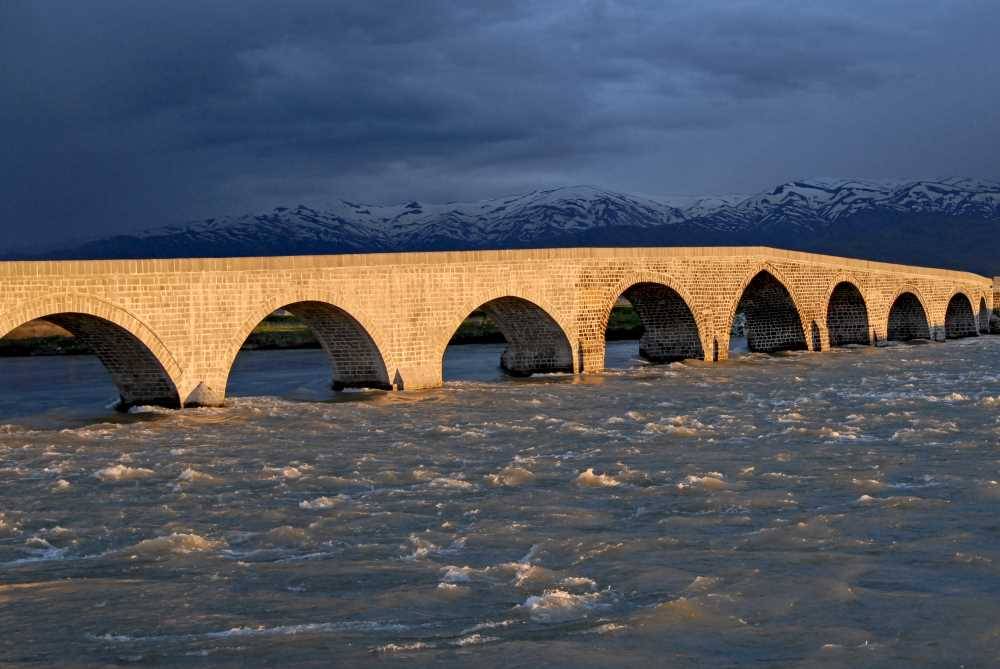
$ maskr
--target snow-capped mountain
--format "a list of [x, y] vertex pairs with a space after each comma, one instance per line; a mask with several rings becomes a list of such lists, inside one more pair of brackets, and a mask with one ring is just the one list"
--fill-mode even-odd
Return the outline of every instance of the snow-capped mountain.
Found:
[[338, 201], [326, 207], [280, 207], [263, 214], [220, 218], [103, 239], [45, 255], [62, 258], [105, 258], [223, 256], [568, 246], [769, 244], [775, 246], [991, 272], [995, 270], [991, 251], [1000, 223], [1000, 183], [958, 178], [933, 180], [881, 182], [855, 180], [813, 179], [784, 183], [767, 192], [752, 195], [700, 197], [638, 197], [587, 186], [542, 190], [520, 195], [468, 203], [430, 204], [414, 202], [387, 207]]

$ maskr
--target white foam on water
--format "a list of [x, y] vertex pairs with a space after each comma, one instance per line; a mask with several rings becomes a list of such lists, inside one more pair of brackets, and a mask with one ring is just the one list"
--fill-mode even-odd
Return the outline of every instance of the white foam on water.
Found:
[[971, 400], [968, 396], [958, 392], [953, 392], [943, 396], [927, 396], [926, 399], [931, 402], [961, 402]]
[[29, 557], [21, 558], [5, 563], [8, 565], [20, 565], [40, 562], [57, 561], [64, 559], [68, 549], [53, 546], [46, 540], [40, 537], [35, 536], [30, 538], [26, 541], [24, 550], [30, 553]]
[[702, 475], [688, 475], [683, 481], [678, 483], [676, 487], [681, 491], [701, 490], [708, 491], [716, 491], [725, 489], [729, 486], [724, 479], [724, 475], [718, 472], [709, 472]]
[[468, 491], [474, 490], [476, 486], [470, 482], [459, 479], [446, 477], [439, 477], [431, 480], [427, 485], [432, 488]]
[[583, 588], [591, 590], [597, 590], [597, 582], [591, 578], [585, 577], [580, 577], [568, 576], [561, 579], [558, 583], [559, 586], [565, 588]]
[[583, 471], [576, 477], [575, 481], [578, 485], [588, 487], [616, 487], [621, 485], [621, 482], [612, 475], [595, 473], [592, 467]]
[[171, 555], [183, 555], [195, 553], [212, 551], [224, 546], [225, 542], [218, 540], [211, 540], [194, 533], [173, 533], [169, 535], [144, 540], [119, 552], [130, 555], [162, 556]]
[[195, 485], [202, 485], [209, 486], [219, 484], [223, 482], [210, 474], [198, 471], [190, 467], [186, 467], [177, 477], [178, 487], [182, 484]]
[[326, 510], [342, 504], [350, 499], [348, 496], [342, 494], [334, 497], [323, 496], [309, 500], [304, 500], [299, 503], [299, 508], [307, 510]]
[[487, 643], [499, 641], [500, 637], [490, 636], [486, 636], [478, 634], [473, 634], [461, 638], [451, 642], [451, 645], [458, 647], [462, 647], [474, 645], [481, 645]]
[[[885, 484], [877, 479], [866, 478], [862, 479], [856, 478], [852, 478], [851, 481], [852, 485], [864, 491], [871, 492], [877, 492], [885, 488]], [[868, 497], [868, 495], [864, 495], [863, 497]]]
[[465, 629], [460, 632], [461, 635], [466, 635], [486, 630], [507, 628], [519, 621], [512, 619], [503, 619], [505, 620], [493, 621], [486, 621], [477, 624]]
[[559, 589], [547, 590], [541, 595], [529, 596], [522, 605], [532, 620], [544, 623], [552, 623], [568, 621], [586, 617], [595, 610], [602, 607], [602, 601], [603, 593], [575, 594]]
[[445, 594], [453, 596], [461, 596], [469, 593], [470, 591], [468, 587], [452, 583], [447, 583], [441, 582], [436, 586], [439, 591]]
[[536, 477], [531, 471], [523, 467], [513, 466], [508, 466], [495, 473], [485, 475], [484, 477], [488, 484], [495, 487], [515, 487], [528, 484], [534, 481]]
[[106, 467], [95, 472], [93, 476], [103, 482], [109, 482], [128, 481], [149, 478], [155, 474], [154, 470], [140, 467], [131, 467], [119, 464]]
[[914, 496], [899, 496], [875, 497], [865, 494], [856, 499], [857, 504], [865, 506], [879, 506], [884, 508], [899, 509], [913, 509], [937, 507], [946, 505], [950, 503], [948, 500], [936, 499], [931, 499]]
[[413, 548], [413, 552], [402, 557], [403, 560], [415, 560], [424, 559], [434, 556], [446, 556], [455, 555], [464, 550], [466, 541], [465, 537], [458, 538], [454, 540], [446, 547], [441, 547], [427, 539], [415, 534], [411, 534], [408, 539]]
[[170, 414], [177, 413], [177, 410], [155, 406], [139, 405], [141, 406], [134, 406], [129, 408], [128, 413], [133, 415], [152, 414]]
[[580, 633], [589, 633], [601, 635], [613, 634], [628, 629], [627, 625], [621, 623], [611, 622], [607, 622], [596, 626], [588, 630], [584, 630]]
[[722, 579], [718, 577], [710, 576], [696, 576], [686, 589], [689, 592], [703, 592], [712, 589], [720, 583]]
[[434, 647], [426, 642], [416, 642], [390, 643], [375, 648], [374, 652], [381, 654], [403, 653], [429, 649]]
[[444, 573], [441, 578], [441, 582], [453, 584], [470, 582], [472, 574], [476, 573], [476, 570], [467, 566], [460, 567], [454, 566], [447, 566], [443, 568]]
[[85, 635], [90, 639], [112, 643], [131, 643], [204, 640], [258, 637], [272, 637], [320, 634], [342, 632], [404, 632], [414, 627], [402, 624], [376, 621], [345, 621], [341, 622], [307, 623], [293, 625], [265, 626], [264, 625], [235, 627], [229, 629], [196, 633], [169, 635], [132, 635], [108, 633], [97, 635]]
[[439, 477], [439, 473], [433, 470], [420, 466], [411, 471], [411, 475], [414, 480], [419, 481], [429, 481]]
[[506, 566], [514, 570], [514, 576], [511, 584], [519, 588], [531, 588], [551, 584], [557, 579], [557, 575], [552, 571], [544, 567], [537, 565], [533, 565], [523, 562], [509, 563], [500, 567]]

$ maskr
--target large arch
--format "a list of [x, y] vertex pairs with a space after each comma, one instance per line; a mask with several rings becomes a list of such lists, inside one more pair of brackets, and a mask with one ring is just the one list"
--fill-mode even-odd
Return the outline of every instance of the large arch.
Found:
[[705, 355], [702, 343], [702, 334], [696, 319], [685, 298], [675, 288], [658, 281], [637, 281], [620, 291], [608, 307], [603, 321], [606, 332], [615, 303], [623, 297], [631, 304], [642, 324], [643, 330], [639, 344], [640, 356], [652, 362], [668, 362], [691, 358], [704, 359]]
[[927, 311], [922, 300], [917, 292], [909, 289], [903, 289], [897, 295], [891, 305], [887, 321], [886, 334], [888, 340], [905, 341], [916, 339], [931, 339], [930, 325], [927, 315]]
[[950, 299], [947, 306], [945, 316], [945, 336], [950, 339], [976, 336], [978, 332], [976, 317], [971, 300], [964, 292], [957, 292]]
[[808, 350], [806, 333], [800, 311], [790, 291], [770, 268], [759, 269], [745, 284], [738, 301], [730, 313], [730, 329], [735, 321], [736, 314], [742, 310], [746, 319], [745, 325], [748, 349], [753, 352], [774, 352], [786, 350]]
[[391, 390], [393, 386], [380, 346], [371, 333], [370, 329], [346, 310], [327, 301], [312, 299], [303, 299], [286, 303], [276, 301], [257, 311], [244, 325], [234, 339], [228, 355], [227, 373], [230, 374], [237, 355], [252, 332], [268, 315], [280, 310], [285, 310], [297, 318], [309, 328], [326, 353], [332, 372], [331, 388], [338, 391], [348, 388], [367, 388]]
[[826, 319], [830, 347], [837, 347], [852, 344], [871, 344], [871, 337], [867, 304], [859, 288], [852, 281], [840, 280], [831, 291], [827, 302]]
[[44, 320], [61, 327], [83, 343], [104, 365], [118, 390], [120, 398], [117, 408], [123, 410], [139, 405], [152, 405], [179, 409], [182, 405], [178, 384], [182, 376], [181, 369], [163, 344], [147, 326], [125, 310], [92, 297], [80, 295], [68, 295], [45, 299], [20, 307], [0, 318], [0, 338], [22, 325], [35, 320]]
[[990, 334], [990, 318], [991, 314], [985, 297], [981, 297], [978, 315], [978, 330], [980, 334]]
[[[572, 347], [564, 329], [548, 311], [532, 301], [511, 295], [506, 295], [491, 299], [462, 314], [462, 319], [450, 327], [449, 340], [469, 314], [479, 311], [483, 312], [495, 323], [508, 344], [501, 356], [500, 367], [512, 376], [529, 376], [536, 373], [574, 372]], [[447, 346], [446, 342], [442, 349], [442, 361]]]

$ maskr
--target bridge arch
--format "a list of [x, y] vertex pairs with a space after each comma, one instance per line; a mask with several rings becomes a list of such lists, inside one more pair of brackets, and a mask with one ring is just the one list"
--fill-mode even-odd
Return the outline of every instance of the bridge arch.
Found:
[[668, 362], [685, 359], [706, 359], [705, 329], [690, 305], [695, 304], [685, 289], [677, 282], [671, 278], [653, 273], [639, 273], [616, 285], [612, 290], [603, 312], [601, 334], [606, 332], [616, 303], [623, 298], [629, 301], [640, 320], [644, 330], [639, 343], [640, 356], [652, 362]]
[[753, 352], [774, 352], [786, 350], [808, 350], [806, 326], [810, 319], [805, 318], [799, 301], [789, 288], [789, 283], [770, 263], [764, 263], [747, 274], [729, 311], [728, 325], [731, 333], [738, 312], [742, 310], [746, 318], [745, 326], [748, 349]]
[[926, 302], [918, 289], [908, 285], [898, 289], [892, 300], [887, 319], [885, 332], [888, 340], [905, 341], [916, 339], [931, 339], [931, 332], [927, 306]]
[[136, 405], [152, 405], [170, 408], [181, 408], [182, 400], [178, 387], [183, 377], [181, 368], [161, 340], [142, 322], [126, 310], [97, 298], [80, 294], [69, 294], [46, 298], [19, 306], [12, 311], [0, 316], [0, 337], [5, 336], [17, 327], [34, 320], [44, 320], [63, 328], [86, 345], [106, 368], [119, 392], [120, 398], [117, 408], [124, 410]]
[[566, 328], [560, 321], [552, 308], [538, 302], [507, 293], [491, 297], [483, 301], [467, 302], [459, 311], [460, 315], [445, 326], [443, 338], [439, 343], [442, 365], [448, 344], [463, 322], [476, 311], [482, 311], [494, 322], [508, 344], [501, 356], [500, 365], [502, 369], [513, 376], [529, 376], [536, 373], [575, 372], [574, 351]]
[[837, 347], [853, 344], [871, 344], [871, 332], [868, 305], [864, 295], [854, 279], [842, 276], [837, 278], [828, 293], [825, 303], [825, 315], [830, 347]]
[[325, 352], [331, 368], [332, 388], [337, 391], [349, 388], [393, 389], [393, 384], [382, 351], [386, 350], [371, 325], [363, 320], [356, 309], [349, 310], [334, 303], [328, 296], [308, 294], [295, 294], [271, 299], [256, 309], [230, 341], [225, 360], [227, 379], [231, 372], [237, 356], [251, 334], [268, 316], [280, 310], [288, 311], [309, 328]]
[[978, 332], [976, 314], [972, 307], [974, 303], [969, 295], [963, 291], [957, 291], [949, 300], [945, 314], [945, 336], [950, 339], [976, 336]]
[[990, 330], [990, 318], [991, 314], [985, 297], [980, 297], [978, 316], [978, 330], [980, 334], [989, 334]]

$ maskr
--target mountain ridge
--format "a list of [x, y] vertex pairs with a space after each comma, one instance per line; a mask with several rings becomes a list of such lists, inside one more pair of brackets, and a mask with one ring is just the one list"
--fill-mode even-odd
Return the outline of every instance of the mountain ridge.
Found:
[[118, 235], [36, 255], [54, 259], [208, 257], [577, 246], [765, 245], [865, 258], [991, 272], [999, 269], [990, 251], [1000, 226], [1000, 182], [966, 178], [870, 181], [858, 179], [811, 178], [785, 182], [767, 191], [748, 195], [647, 197], [627, 194], [587, 185], [545, 189], [488, 200], [434, 204], [412, 201], [397, 205], [376, 205], [337, 200], [321, 208], [302, 205], [275, 208], [262, 213], [210, 218], [184, 225], [172, 225], [128, 235]]

